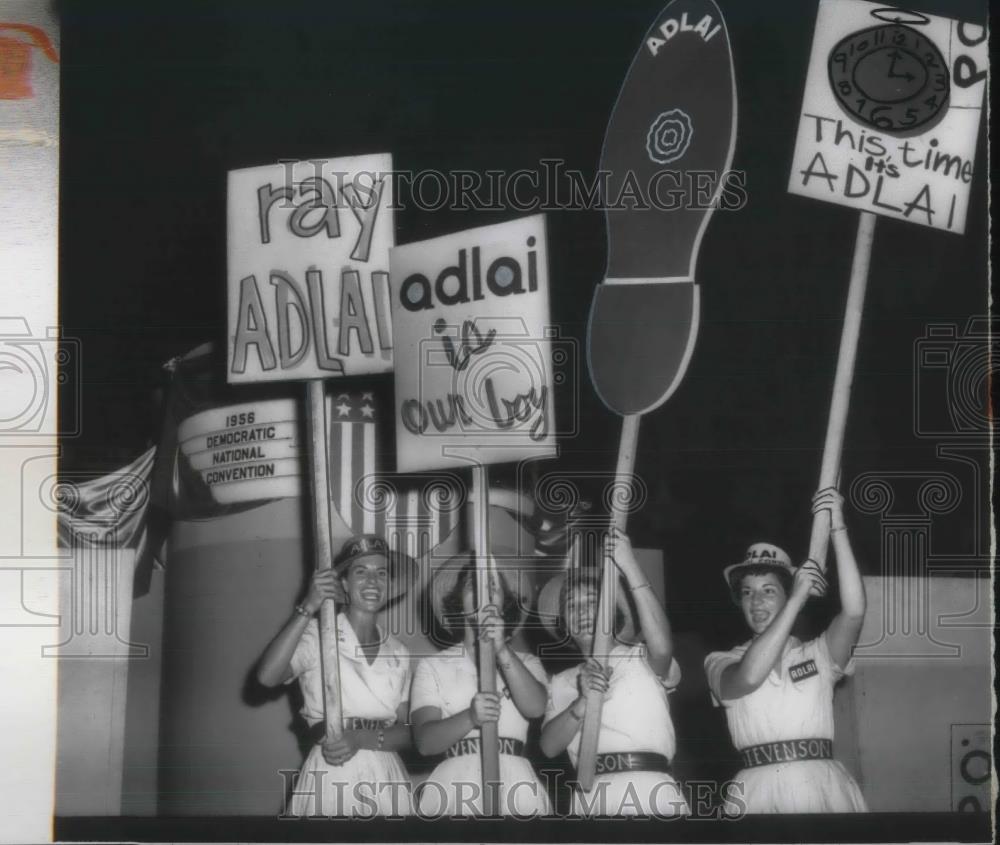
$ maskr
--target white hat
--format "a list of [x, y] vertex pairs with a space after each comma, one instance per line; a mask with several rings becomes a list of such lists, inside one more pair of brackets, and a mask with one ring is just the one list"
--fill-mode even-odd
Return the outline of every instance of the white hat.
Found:
[[724, 569], [723, 574], [728, 585], [733, 588], [734, 577], [738, 577], [741, 570], [753, 567], [765, 566], [776, 570], [785, 572], [790, 576], [794, 577], [795, 569], [788, 554], [780, 548], [770, 543], [760, 542], [750, 545], [743, 560]]

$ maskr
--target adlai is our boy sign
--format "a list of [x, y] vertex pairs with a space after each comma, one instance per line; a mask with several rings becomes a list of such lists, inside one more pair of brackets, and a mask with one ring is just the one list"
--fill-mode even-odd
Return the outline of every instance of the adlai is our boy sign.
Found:
[[395, 366], [397, 465], [403, 471], [490, 464], [554, 456], [556, 447], [553, 420], [551, 342], [544, 216], [538, 215], [501, 224], [476, 228], [446, 236], [394, 248], [391, 253]]

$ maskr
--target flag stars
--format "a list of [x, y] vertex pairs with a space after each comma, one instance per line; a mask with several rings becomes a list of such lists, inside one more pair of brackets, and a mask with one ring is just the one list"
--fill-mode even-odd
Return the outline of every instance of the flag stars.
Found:
[[370, 405], [363, 405], [360, 410], [362, 417], [367, 418], [374, 419], [374, 408]]
[[339, 416], [344, 417], [350, 415], [351, 407], [343, 401], [336, 406], [337, 411]]
[[374, 402], [373, 396], [373, 392], [363, 392], [361, 399], [364, 402]]

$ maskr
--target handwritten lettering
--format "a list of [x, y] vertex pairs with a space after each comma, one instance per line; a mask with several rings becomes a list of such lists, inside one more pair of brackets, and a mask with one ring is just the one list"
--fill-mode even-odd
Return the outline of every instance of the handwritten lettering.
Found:
[[300, 238], [310, 238], [324, 232], [329, 239], [339, 238], [341, 234], [339, 210], [343, 201], [361, 226], [351, 256], [353, 260], [368, 262], [370, 254], [375, 222], [381, 205], [385, 176], [380, 178], [363, 191], [367, 194], [367, 202], [363, 202], [358, 184], [347, 183], [338, 190], [325, 178], [317, 175], [306, 178], [297, 183], [290, 183], [276, 187], [269, 183], [260, 186], [257, 191], [258, 220], [261, 244], [266, 244], [272, 241], [271, 215], [275, 205], [282, 201], [280, 208], [293, 208], [286, 222], [289, 233]]
[[409, 398], [400, 403], [400, 421], [411, 434], [424, 434], [431, 426], [438, 433], [446, 432], [458, 427], [475, 427], [479, 432], [488, 427], [487, 421], [498, 431], [510, 430], [519, 424], [530, 424], [529, 437], [536, 442], [545, 440], [548, 435], [548, 385], [543, 385], [539, 390], [532, 386], [526, 393], [518, 393], [511, 397], [499, 396], [494, 379], [487, 377], [483, 384], [485, 402], [474, 418], [469, 412], [466, 399], [460, 395], [451, 393], [442, 398], [423, 400]]
[[[496, 329], [490, 329], [484, 338], [476, 326], [475, 321], [467, 320], [463, 322], [461, 333], [461, 341], [457, 351], [453, 339], [445, 333], [448, 328], [447, 322], [442, 318], [438, 318], [433, 326], [433, 330], [436, 334], [440, 335], [446, 356], [452, 367], [457, 371], [461, 371], [466, 368], [473, 355], [483, 353], [493, 344], [496, 334]], [[475, 334], [475, 341], [471, 339]]]
[[[374, 313], [367, 311], [361, 275], [356, 270], [346, 269], [341, 273], [339, 307], [336, 316], [326, 313], [329, 303], [324, 288], [322, 271], [311, 267], [306, 273], [305, 294], [291, 273], [277, 269], [270, 271], [269, 282], [273, 289], [274, 323], [268, 321], [258, 280], [253, 274], [241, 279], [234, 337], [231, 371], [237, 375], [246, 372], [249, 358], [255, 355], [262, 371], [293, 370], [314, 348], [315, 365], [321, 370], [333, 373], [343, 373], [342, 358], [358, 353], [368, 356], [377, 354], [388, 355], [391, 342], [388, 278], [386, 272], [372, 272], [368, 285]], [[379, 339], [377, 351], [373, 334]]]

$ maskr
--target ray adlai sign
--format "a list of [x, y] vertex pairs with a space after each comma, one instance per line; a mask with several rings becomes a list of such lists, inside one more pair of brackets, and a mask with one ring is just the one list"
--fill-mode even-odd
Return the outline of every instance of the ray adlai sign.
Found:
[[397, 466], [403, 472], [550, 457], [555, 454], [547, 262], [544, 216], [538, 215], [506, 223], [477, 228], [391, 250], [395, 367]]
[[987, 31], [981, 26], [861, 0], [821, 0], [789, 184], [790, 192], [960, 234], [964, 231], [986, 83], [988, 60]]
[[388, 253], [393, 243], [391, 157], [387, 153], [336, 159], [290, 162], [229, 172], [228, 190], [228, 380], [233, 383], [315, 379], [385, 372], [392, 370], [392, 330], [389, 297]]

